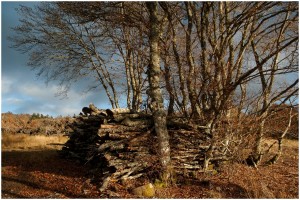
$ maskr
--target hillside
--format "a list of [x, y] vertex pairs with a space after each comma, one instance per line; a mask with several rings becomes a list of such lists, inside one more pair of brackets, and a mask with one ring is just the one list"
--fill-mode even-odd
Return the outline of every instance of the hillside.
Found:
[[67, 125], [71, 120], [72, 122], [72, 118], [68, 117], [60, 117], [54, 118], [37, 114], [20, 114], [6, 113], [2, 113], [1, 115], [2, 119], [1, 126], [1, 132], [4, 133], [21, 133], [33, 135], [39, 134], [44, 135], [63, 134], [68, 130]]

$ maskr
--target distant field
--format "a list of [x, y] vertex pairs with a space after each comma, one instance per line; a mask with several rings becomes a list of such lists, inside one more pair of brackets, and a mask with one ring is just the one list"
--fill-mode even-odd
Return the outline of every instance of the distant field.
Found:
[[57, 149], [61, 149], [61, 146], [68, 140], [68, 136], [56, 135], [49, 136], [41, 135], [36, 135], [30, 136], [27, 134], [2, 134], [2, 151], [5, 150], [5, 151], [14, 150], [41, 150], [50, 149], [48, 150]]

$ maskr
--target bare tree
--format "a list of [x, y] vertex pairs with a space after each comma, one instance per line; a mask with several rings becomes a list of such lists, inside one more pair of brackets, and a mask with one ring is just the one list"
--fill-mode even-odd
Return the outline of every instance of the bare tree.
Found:
[[[31, 53], [31, 65], [40, 70], [40, 75], [45, 75], [48, 80], [59, 79], [65, 84], [85, 76], [93, 76], [105, 90], [113, 107], [119, 107], [118, 92], [126, 90], [127, 106], [137, 112], [145, 95], [150, 96], [156, 132], [159, 140], [159, 150], [165, 177], [169, 177], [170, 157], [169, 137], [166, 127], [166, 116], [163, 99], [169, 99], [168, 111], [169, 115], [178, 111], [188, 118], [187, 123], [191, 123], [196, 133], [205, 135], [209, 144], [203, 164], [204, 170], [214, 158], [214, 150], [221, 145], [224, 153], [230, 155], [234, 148], [232, 140], [238, 139], [239, 145], [251, 136], [255, 137], [252, 147], [252, 152], [249, 157], [255, 165], [259, 164], [263, 153], [261, 142], [266, 131], [265, 122], [271, 114], [270, 107], [279, 102], [285, 103], [298, 94], [298, 77], [294, 77], [298, 72], [298, 5], [294, 2], [148, 2], [61, 2], [57, 3], [44, 3], [36, 9], [24, 7], [20, 9], [26, 18], [15, 30], [18, 36], [13, 39], [17, 48]], [[144, 92], [149, 88], [150, 93]]]
[[[293, 43], [298, 40], [298, 36], [291, 33], [289, 33], [293, 27], [293, 23], [297, 19], [296, 15], [292, 14], [291, 5], [288, 4], [282, 8], [280, 5], [278, 10], [271, 10], [273, 20], [277, 19], [279, 21], [263, 24], [258, 22], [256, 28], [258, 33], [255, 38], [251, 41], [251, 49], [254, 56], [258, 74], [260, 80], [261, 92], [259, 100], [261, 102], [257, 114], [260, 120], [254, 152], [254, 153], [251, 157], [255, 165], [259, 164], [263, 155], [262, 152], [261, 145], [264, 134], [264, 128], [266, 119], [269, 115], [269, 109], [272, 104], [280, 99], [288, 97], [294, 94], [298, 89], [294, 87], [298, 84], [298, 79], [291, 83], [287, 87], [281, 88], [277, 88], [278, 91], [274, 92], [275, 81], [276, 77], [284, 71], [285, 74], [291, 73], [294, 70], [290, 61], [295, 55], [295, 51], [298, 48], [293, 46]], [[266, 15], [261, 18], [268, 17], [270, 16]], [[254, 19], [258, 16], [254, 15]], [[259, 28], [261, 25], [263, 29]]]
[[107, 39], [103, 25], [99, 23], [96, 25], [89, 23], [81, 23], [76, 17], [69, 15], [60, 9], [56, 4], [46, 3], [42, 3], [33, 9], [28, 7], [23, 6], [19, 9], [19, 13], [23, 16], [20, 26], [13, 28], [17, 35], [11, 37], [10, 39], [14, 42], [13, 46], [22, 52], [30, 53], [30, 59], [29, 64], [33, 69], [38, 70], [37, 75], [45, 77], [47, 81], [55, 80], [59, 80], [61, 85], [65, 87], [65, 92], [67, 92], [72, 82], [79, 80], [81, 78], [91, 76], [98, 82], [97, 86], [101, 85], [105, 91], [113, 108], [119, 107], [118, 97], [114, 81], [112, 78], [110, 68], [111, 64], [109, 61], [112, 55], [111, 46], [106, 41]]

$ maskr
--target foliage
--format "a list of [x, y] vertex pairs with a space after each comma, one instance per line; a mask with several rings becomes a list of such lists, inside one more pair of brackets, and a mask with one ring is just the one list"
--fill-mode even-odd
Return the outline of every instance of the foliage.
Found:
[[30, 120], [37, 119], [54, 118], [53, 117], [48, 115], [49, 114], [45, 115], [37, 113], [33, 113], [30, 118]]

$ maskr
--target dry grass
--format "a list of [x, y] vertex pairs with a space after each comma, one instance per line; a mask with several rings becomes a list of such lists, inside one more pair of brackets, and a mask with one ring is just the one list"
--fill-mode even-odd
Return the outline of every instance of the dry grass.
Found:
[[74, 162], [60, 157], [57, 150], [61, 149], [61, 145], [67, 141], [68, 137], [57, 135], [50, 136], [36, 135], [32, 136], [23, 134], [2, 134], [2, 171], [1, 198], [11, 198], [16, 199], [23, 198], [60, 198], [58, 199], [67, 198], [97, 198], [101, 195], [98, 189], [89, 182], [89, 178], [87, 176], [87, 171], [85, 166], [74, 164]]
[[43, 135], [35, 135], [31, 136], [26, 134], [2, 134], [2, 150], [33, 150], [56, 149], [60, 149], [62, 144], [64, 144], [68, 139], [68, 137], [60, 135], [47, 136]]
[[[56, 150], [62, 147], [57, 144], [62, 144], [66, 142], [68, 138], [63, 136], [49, 136], [37, 135], [33, 136], [21, 134], [2, 134], [2, 198], [101, 198], [102, 196], [96, 186], [89, 183], [85, 167], [59, 157]], [[245, 198], [298, 198], [299, 183], [298, 162], [299, 164], [298, 144], [298, 140], [284, 140], [283, 145], [283, 154], [276, 164], [269, 166], [261, 166], [257, 169], [249, 167], [241, 163], [229, 162], [220, 168], [220, 173], [213, 175], [200, 174], [196, 180], [186, 180], [178, 181], [177, 185], [166, 187], [156, 188], [156, 198], [234, 198], [238, 199]], [[122, 191], [117, 190], [121, 198], [135, 198], [125, 185]], [[276, 141], [272, 139], [264, 140], [265, 148]], [[271, 149], [270, 153], [276, 153], [277, 144]]]
[[[214, 181], [224, 184], [232, 183], [239, 186], [244, 189], [244, 193], [246, 194], [246, 198], [298, 198], [299, 194], [299, 165], [298, 167], [299, 159], [299, 155], [298, 140], [285, 139], [283, 142], [283, 150], [282, 155], [279, 159], [277, 163], [273, 165], [261, 165], [257, 169], [241, 164], [237, 163], [233, 163], [224, 167], [221, 173], [214, 177]], [[276, 141], [276, 140], [268, 138], [264, 140], [265, 149]], [[275, 144], [271, 149], [269, 158], [277, 153], [278, 144]]]

